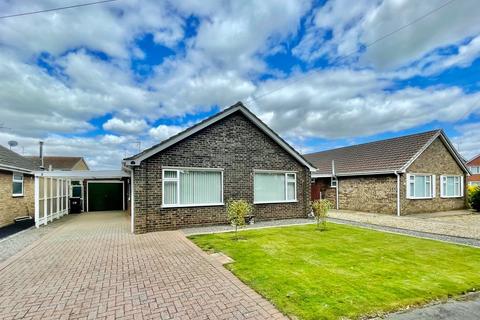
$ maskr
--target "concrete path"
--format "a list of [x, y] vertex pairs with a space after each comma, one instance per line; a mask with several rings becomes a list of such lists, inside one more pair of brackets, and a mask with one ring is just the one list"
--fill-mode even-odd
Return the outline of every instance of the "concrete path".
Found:
[[392, 314], [384, 318], [390, 320], [456, 320], [478, 320], [480, 317], [480, 295], [477, 294], [468, 296], [464, 301], [452, 301], [445, 303], [432, 305], [422, 308], [404, 312]]
[[84, 214], [72, 217], [62, 225], [0, 264], [0, 319], [235, 319], [280, 319], [285, 317], [268, 302], [236, 278], [219, 263], [195, 246], [179, 231], [159, 232], [133, 236], [129, 231], [129, 221], [122, 212]]

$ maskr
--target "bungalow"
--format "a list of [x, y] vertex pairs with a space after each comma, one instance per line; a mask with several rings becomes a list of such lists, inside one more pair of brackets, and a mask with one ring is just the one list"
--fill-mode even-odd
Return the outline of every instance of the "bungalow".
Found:
[[134, 156], [124, 159], [123, 165], [131, 171], [132, 197], [132, 231], [139, 233], [200, 225], [227, 223], [227, 217], [225, 205], [231, 199], [245, 199], [254, 205], [253, 213], [256, 220], [306, 217], [310, 211], [310, 172], [315, 169], [311, 164], [252, 113], [240, 101], [238, 103], [170, 138]]
[[0, 227], [6, 226], [13, 223], [15, 218], [25, 216], [33, 217], [34, 213], [34, 176], [35, 164], [28, 159], [0, 145]]
[[90, 170], [84, 158], [83, 157], [67, 156], [26, 156], [30, 159], [35, 162], [38, 167], [42, 167], [46, 170], [74, 171], [79, 171]]
[[442, 130], [436, 130], [379, 141], [304, 155], [307, 160], [319, 169], [312, 174], [311, 196], [313, 200], [321, 198], [331, 199], [337, 209], [341, 209], [401, 215], [459, 209], [465, 208], [466, 203], [464, 182], [469, 172], [462, 159]]
[[474, 186], [480, 186], [480, 154], [468, 161], [466, 164], [472, 174], [471, 176], [467, 178], [468, 184]]

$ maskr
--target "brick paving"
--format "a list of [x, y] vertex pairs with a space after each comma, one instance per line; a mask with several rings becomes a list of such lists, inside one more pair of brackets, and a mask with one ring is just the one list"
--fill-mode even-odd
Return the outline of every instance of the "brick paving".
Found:
[[188, 240], [178, 231], [159, 232], [133, 236], [129, 231], [129, 222], [122, 212], [84, 214], [76, 216], [12, 257], [0, 264], [0, 319], [284, 319], [283, 315], [272, 305], [235, 277], [227, 270]]

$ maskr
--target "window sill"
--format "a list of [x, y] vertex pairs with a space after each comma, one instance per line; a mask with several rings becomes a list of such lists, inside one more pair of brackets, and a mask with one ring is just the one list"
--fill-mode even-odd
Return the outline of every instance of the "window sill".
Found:
[[19, 198], [24, 197], [24, 194], [12, 194], [12, 197], [15, 198]]
[[463, 196], [441, 196], [440, 198], [444, 199], [457, 198], [463, 198]]
[[288, 201], [265, 201], [255, 202], [252, 204], [274, 204], [291, 203], [295, 203], [299, 201], [295, 200], [290, 200]]
[[178, 208], [197, 207], [201, 207], [220, 206], [224, 206], [224, 203], [213, 203], [211, 204], [194, 204], [176, 205], [163, 205], [161, 206], [162, 210], [164, 207], [165, 209], [172, 208]]
[[433, 197], [407, 197], [408, 200], [432, 200], [435, 198]]

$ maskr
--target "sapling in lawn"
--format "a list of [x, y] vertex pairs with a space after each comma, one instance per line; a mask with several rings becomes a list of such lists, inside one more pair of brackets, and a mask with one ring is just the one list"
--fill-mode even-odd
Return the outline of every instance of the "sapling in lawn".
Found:
[[317, 224], [317, 229], [322, 231], [326, 229], [326, 220], [328, 216], [328, 212], [333, 206], [331, 202], [328, 200], [325, 199], [321, 200], [316, 200], [312, 202], [312, 208]]
[[227, 205], [227, 209], [228, 219], [230, 223], [235, 229], [235, 240], [238, 240], [238, 232], [237, 234], [238, 228], [245, 227], [245, 217], [249, 215], [252, 211], [252, 205], [244, 200], [230, 200]]

